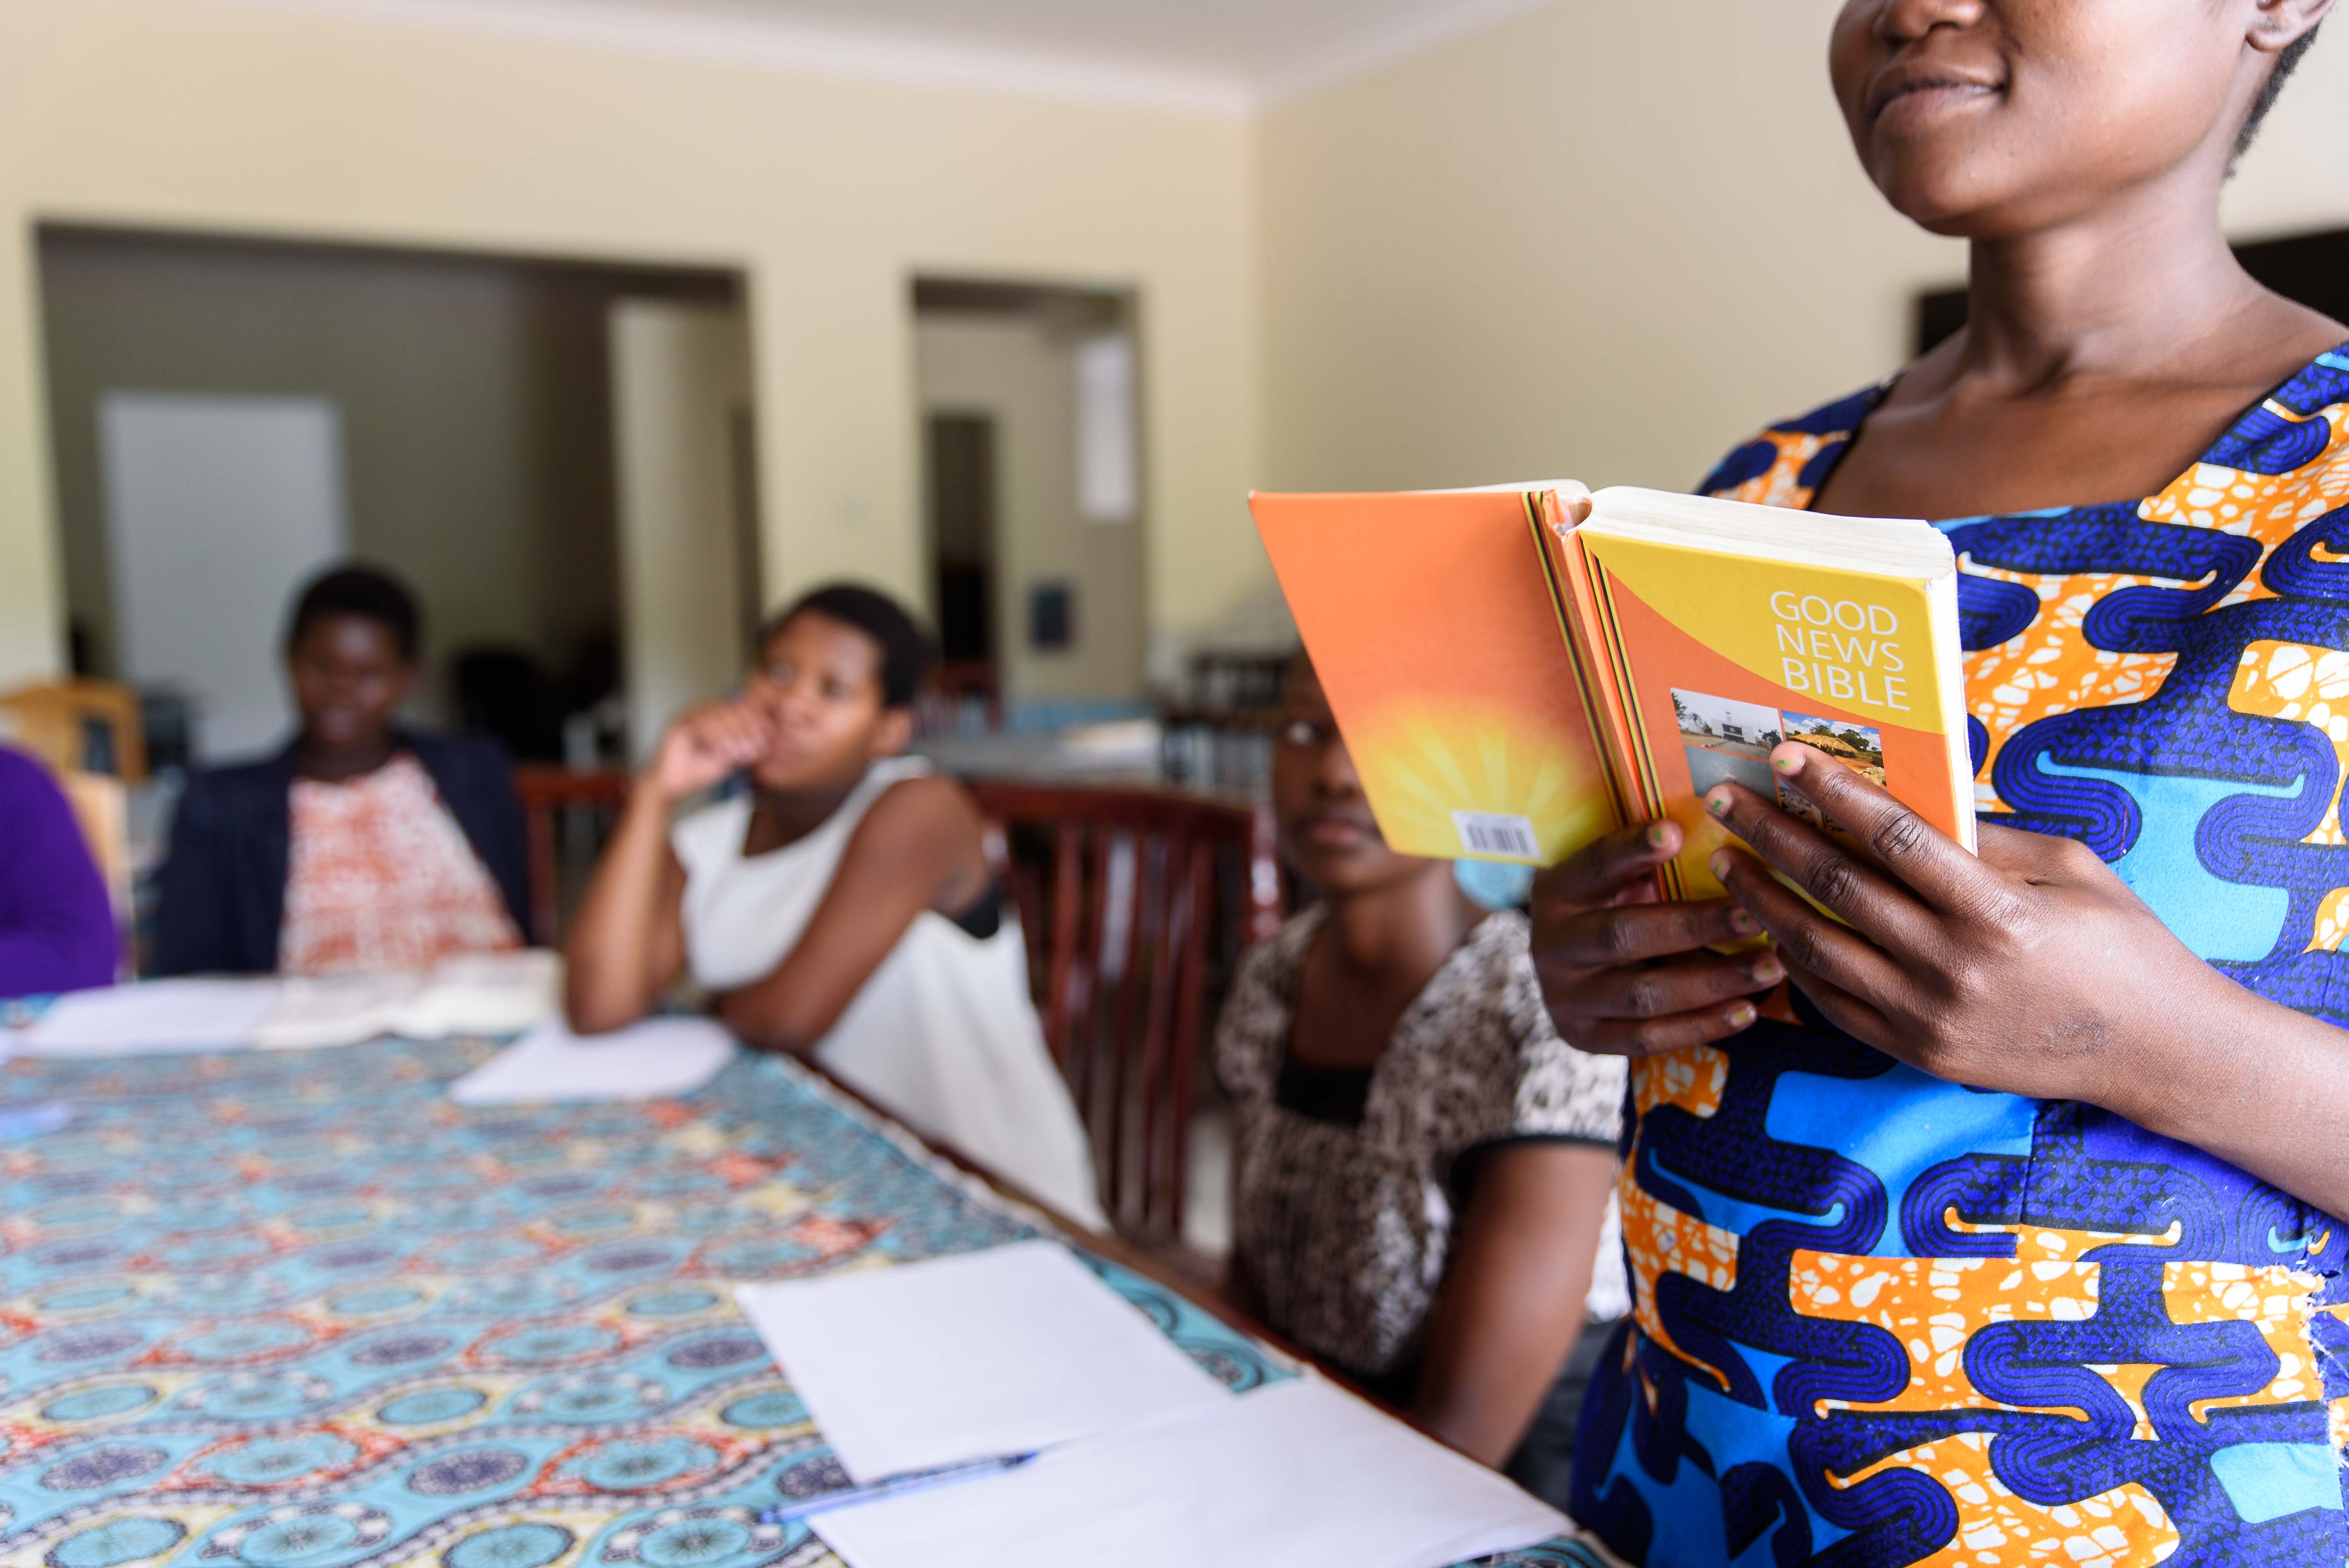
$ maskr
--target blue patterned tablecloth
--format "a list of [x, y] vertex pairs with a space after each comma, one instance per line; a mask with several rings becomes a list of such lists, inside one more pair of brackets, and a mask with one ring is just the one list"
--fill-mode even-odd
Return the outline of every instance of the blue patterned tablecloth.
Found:
[[[0, 1106], [61, 1098], [78, 1113], [67, 1129], [0, 1148], [0, 1563], [76, 1568], [381, 1568], [415, 1563], [450, 1568], [818, 1568], [837, 1563], [803, 1524], [761, 1525], [759, 1510], [845, 1484], [829, 1449], [731, 1300], [732, 1284], [970, 1251], [1039, 1234], [1038, 1226], [787, 1062], [739, 1058], [700, 1096], [647, 1104], [464, 1110], [444, 1099], [445, 1084], [485, 1057], [484, 1044], [384, 1041], [346, 1049], [70, 1063], [16, 1060], [0, 1071]], [[1226, 1385], [1241, 1390], [1289, 1374], [1262, 1348], [1192, 1304], [1112, 1264], [1087, 1261]], [[1592, 1560], [1562, 1544], [1499, 1561], [1576, 1568]]]

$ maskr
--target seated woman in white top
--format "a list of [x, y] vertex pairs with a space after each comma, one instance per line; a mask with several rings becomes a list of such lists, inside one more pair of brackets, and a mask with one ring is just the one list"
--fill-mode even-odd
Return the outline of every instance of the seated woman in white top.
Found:
[[[840, 584], [806, 594], [770, 625], [740, 696], [681, 715], [636, 784], [569, 937], [566, 1006], [573, 1027], [585, 1034], [616, 1029], [644, 1016], [683, 973], [717, 995], [719, 1017], [748, 1046], [807, 1057], [916, 1129], [1001, 1174], [1078, 1222], [1102, 1226], [1084, 1131], [1043, 1040], [1028, 991], [1023, 943], [983, 853], [982, 820], [967, 793], [920, 759], [901, 756], [913, 733], [912, 705], [929, 656], [927, 641], [902, 606], [872, 590]], [[678, 803], [740, 772], [750, 789], [670, 824]]]

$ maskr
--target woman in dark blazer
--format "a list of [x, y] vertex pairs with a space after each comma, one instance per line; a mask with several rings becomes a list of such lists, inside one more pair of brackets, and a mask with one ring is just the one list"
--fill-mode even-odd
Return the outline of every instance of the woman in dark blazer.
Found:
[[393, 721], [417, 677], [421, 625], [414, 600], [393, 578], [367, 568], [346, 567], [321, 576], [297, 600], [286, 638], [287, 668], [303, 727], [285, 750], [270, 759], [193, 774], [179, 804], [161, 881], [150, 973], [356, 972], [423, 966], [451, 953], [513, 947], [529, 942], [524, 824], [502, 749], [483, 737], [409, 733]]

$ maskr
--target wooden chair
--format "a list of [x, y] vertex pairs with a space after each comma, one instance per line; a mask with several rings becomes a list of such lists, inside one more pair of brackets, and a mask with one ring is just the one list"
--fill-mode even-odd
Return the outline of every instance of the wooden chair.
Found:
[[20, 686], [0, 696], [0, 737], [41, 758], [55, 772], [109, 775], [129, 784], [143, 780], [148, 774], [140, 700], [133, 689], [114, 682], [84, 678]]
[[549, 945], [559, 944], [561, 918], [565, 912], [562, 892], [563, 843], [557, 827], [564, 821], [586, 818], [594, 848], [600, 849], [605, 823], [626, 805], [634, 777], [625, 769], [574, 770], [564, 767], [523, 765], [514, 769], [514, 784], [525, 813], [532, 915], [537, 941]]
[[1172, 1243], [1181, 1235], [1192, 1104], [1201, 1042], [1213, 1026], [1209, 1001], [1246, 946], [1278, 929], [1283, 897], [1268, 810], [1166, 791], [981, 781], [971, 791], [992, 825], [1008, 893], [1021, 920], [1043, 1031], [1092, 1137], [1103, 1209], [1121, 1232], [1150, 1244]]
[[119, 925], [127, 930], [133, 913], [133, 881], [129, 851], [127, 789], [122, 779], [101, 774], [74, 771], [57, 776], [97, 867], [106, 884]]

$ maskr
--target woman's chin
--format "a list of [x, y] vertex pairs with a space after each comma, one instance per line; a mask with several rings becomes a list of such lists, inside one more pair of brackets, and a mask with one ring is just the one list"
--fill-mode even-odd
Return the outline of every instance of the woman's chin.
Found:
[[2092, 205], [2084, 193], [2052, 182], [2037, 186], [2002, 181], [1993, 186], [1975, 170], [1899, 168], [1874, 170], [1875, 181], [1889, 205], [1904, 218], [1937, 237], [1976, 242], [1994, 242], [2023, 239], [2078, 219]]

